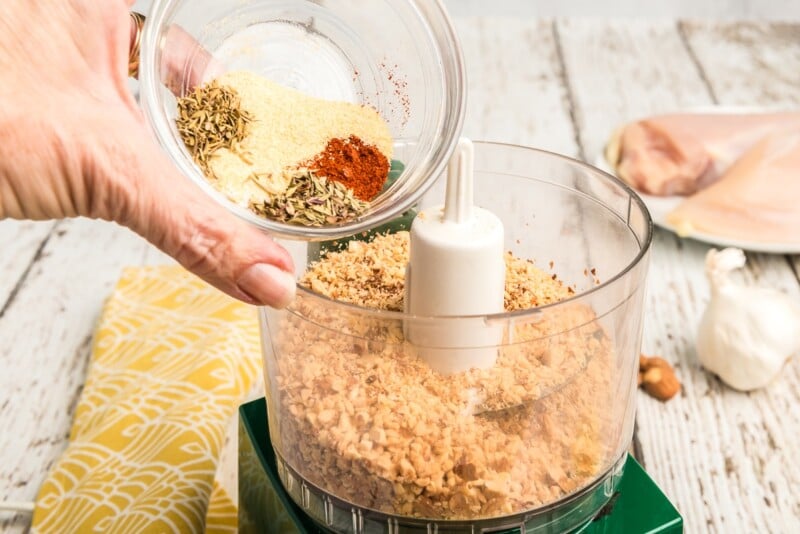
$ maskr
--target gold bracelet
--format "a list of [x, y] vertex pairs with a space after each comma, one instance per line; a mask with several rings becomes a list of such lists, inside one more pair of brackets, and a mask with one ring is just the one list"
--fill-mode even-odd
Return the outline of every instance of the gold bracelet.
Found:
[[129, 77], [138, 78], [141, 37], [145, 20], [144, 15], [133, 11], [129, 13], [134, 22], [136, 29], [134, 37], [131, 43], [129, 55], [128, 73]]

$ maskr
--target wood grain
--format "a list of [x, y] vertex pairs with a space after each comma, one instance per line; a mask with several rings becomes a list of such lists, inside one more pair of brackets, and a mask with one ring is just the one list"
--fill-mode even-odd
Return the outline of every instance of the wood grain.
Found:
[[569, 115], [569, 105], [551, 25], [548, 21], [486, 17], [457, 19], [456, 27], [462, 43], [467, 71], [468, 87], [467, 110], [463, 134], [473, 139], [525, 145], [575, 156], [579, 152]]
[[678, 27], [704, 72], [713, 92], [720, 104], [750, 106], [755, 104], [780, 108], [797, 108], [800, 103], [800, 24], [756, 22], [736, 23], [682, 22]]
[[[665, 405], [640, 394], [638, 410], [638, 433], [647, 469], [684, 514], [687, 532], [789, 532], [797, 515], [797, 492], [788, 488], [798, 484], [789, 451], [793, 450], [790, 436], [800, 434], [800, 422], [788, 407], [798, 399], [798, 362], [789, 367], [778, 382], [765, 391], [748, 395], [732, 392], [699, 366], [693, 347], [696, 326], [709, 295], [703, 271], [703, 258], [709, 247], [658, 230], [653, 244], [643, 350], [647, 353], [658, 353], [674, 363], [684, 386], [680, 396]], [[566, 21], [557, 26], [575, 100], [580, 136], [590, 159], [600, 152], [611, 130], [621, 123], [650, 114], [713, 103], [713, 97], [704, 77], [713, 78], [714, 72], [703, 73], [674, 23], [592, 22]], [[797, 280], [782, 256], [749, 255], [749, 266], [739, 277], [747, 282], [775, 286], [800, 298]]]
[[30, 271], [34, 262], [38, 260], [41, 255], [42, 245], [54, 229], [55, 223], [51, 221], [39, 222], [8, 220], [1, 220], [0, 225], [0, 270], [0, 320]]
[[685, 17], [723, 19], [768, 18], [780, 20], [792, 19], [796, 20], [800, 19], [800, 6], [793, 0], [673, 0], [669, 2], [645, 2], [634, 0], [608, 0], [601, 2], [594, 0], [563, 0], [559, 2], [548, 0], [493, 0], [489, 2], [485, 0], [444, 0], [445, 5], [453, 16], [498, 15], [527, 18], [539, 17], [612, 17], [656, 20], [668, 18]]
[[[140, 263], [148, 246], [141, 238], [115, 225], [82, 219], [73, 219], [61, 223], [44, 248], [0, 323], [0, 420], [4, 424], [0, 436], [0, 500], [33, 501], [44, 477], [65, 446], [73, 412], [84, 381], [94, 326], [104, 300], [116, 281], [123, 266]], [[25, 531], [29, 517], [0, 515], [0, 532]]]

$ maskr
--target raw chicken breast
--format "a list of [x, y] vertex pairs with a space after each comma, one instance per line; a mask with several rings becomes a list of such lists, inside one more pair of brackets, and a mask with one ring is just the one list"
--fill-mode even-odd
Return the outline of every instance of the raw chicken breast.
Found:
[[689, 113], [658, 116], [629, 124], [616, 133], [607, 146], [606, 159], [615, 168], [617, 175], [641, 192], [653, 195], [690, 195], [716, 181], [737, 158], [767, 134], [779, 130], [800, 128], [800, 112], [757, 114]]
[[717, 182], [683, 201], [674, 211], [667, 215], [667, 221], [674, 226], [679, 234], [691, 236], [694, 231], [755, 242], [800, 245], [800, 127], [786, 132], [777, 132], [767, 136], [745, 153]]

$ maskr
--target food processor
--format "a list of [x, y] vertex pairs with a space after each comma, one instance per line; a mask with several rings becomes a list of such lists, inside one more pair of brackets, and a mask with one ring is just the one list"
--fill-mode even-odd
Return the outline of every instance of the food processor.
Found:
[[[299, 279], [325, 254], [380, 234], [407, 231], [416, 214], [441, 213], [454, 224], [479, 211], [502, 228], [479, 241], [469, 232], [425, 253], [418, 243], [415, 254], [432, 258], [411, 268], [412, 306], [396, 311], [377, 310], [335, 300], [299, 285], [296, 300], [285, 309], [259, 308], [266, 394], [259, 405], [243, 405], [240, 438], [240, 530], [258, 532], [493, 533], [587, 532], [619, 502], [641, 508], [639, 497], [649, 494], [648, 519], [656, 518], [661, 532], [680, 532], [680, 517], [627, 454], [633, 433], [643, 302], [652, 226], [646, 207], [632, 190], [606, 173], [570, 158], [526, 147], [459, 140], [466, 102], [464, 66], [455, 33], [439, 0], [266, 0], [194, 1], [156, 0], [144, 31], [140, 72], [142, 104], [157, 137], [181, 171], [239, 217], [273, 235], [292, 254]], [[189, 34], [226, 69], [248, 69], [320, 98], [347, 100], [375, 107], [388, 122], [395, 141], [394, 180], [361, 217], [345, 223], [318, 228], [291, 226], [259, 218], [229, 201], [209, 186], [183, 146], [174, 125], [175, 102], [162, 69], [176, 25]], [[486, 307], [467, 305], [479, 286], [495, 296], [477, 298], [482, 303], [496, 298], [499, 267], [486, 257], [500, 251], [525, 259], [567, 287], [570, 297], [545, 305], [505, 312], [495, 299]], [[458, 270], [470, 282], [445, 284]], [[443, 305], [433, 306], [434, 296], [450, 291]], [[456, 206], [467, 198], [475, 210]], [[629, 491], [620, 497], [627, 472]], [[472, 253], [455, 260], [457, 251]]]
[[[574, 296], [556, 303], [520, 311], [458, 316], [423, 316], [397, 311], [380, 311], [332, 300], [301, 286], [295, 302], [284, 310], [260, 309], [269, 427], [278, 474], [286, 491], [317, 523], [334, 532], [491, 532], [516, 527], [528, 532], [568, 532], [590, 521], [617, 490], [632, 437], [645, 276], [652, 228], [646, 210], [636, 195], [609, 175], [571, 159], [525, 147], [479, 142], [474, 144], [474, 199], [503, 222], [505, 249], [517, 257], [534, 259], [541, 269], [567, 282]], [[473, 331], [474, 346], [458, 346], [458, 352], [495, 350], [497, 359], [491, 366], [452, 373], [431, 367], [421, 354], [432, 348], [442, 350], [442, 343], [410, 342], [403, 330], [446, 331], [464, 326]], [[421, 211], [441, 203], [447, 186], [446, 173], [417, 202]]]

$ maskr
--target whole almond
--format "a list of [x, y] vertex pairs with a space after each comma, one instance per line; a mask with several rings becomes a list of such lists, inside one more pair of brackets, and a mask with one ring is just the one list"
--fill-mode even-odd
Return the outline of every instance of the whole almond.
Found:
[[681, 389], [681, 385], [671, 368], [666, 369], [662, 368], [654, 367], [644, 373], [642, 386], [647, 393], [653, 397], [663, 402], [668, 400], [675, 396]]
[[655, 367], [664, 368], [672, 368], [668, 361], [658, 356], [649, 357], [643, 354], [640, 354], [639, 364], [639, 368], [642, 372], [646, 371], [651, 368]]
[[663, 358], [656, 356], [648, 358], [646, 365], [646, 369], [655, 368], [668, 369], [672, 368], [669, 362]]

